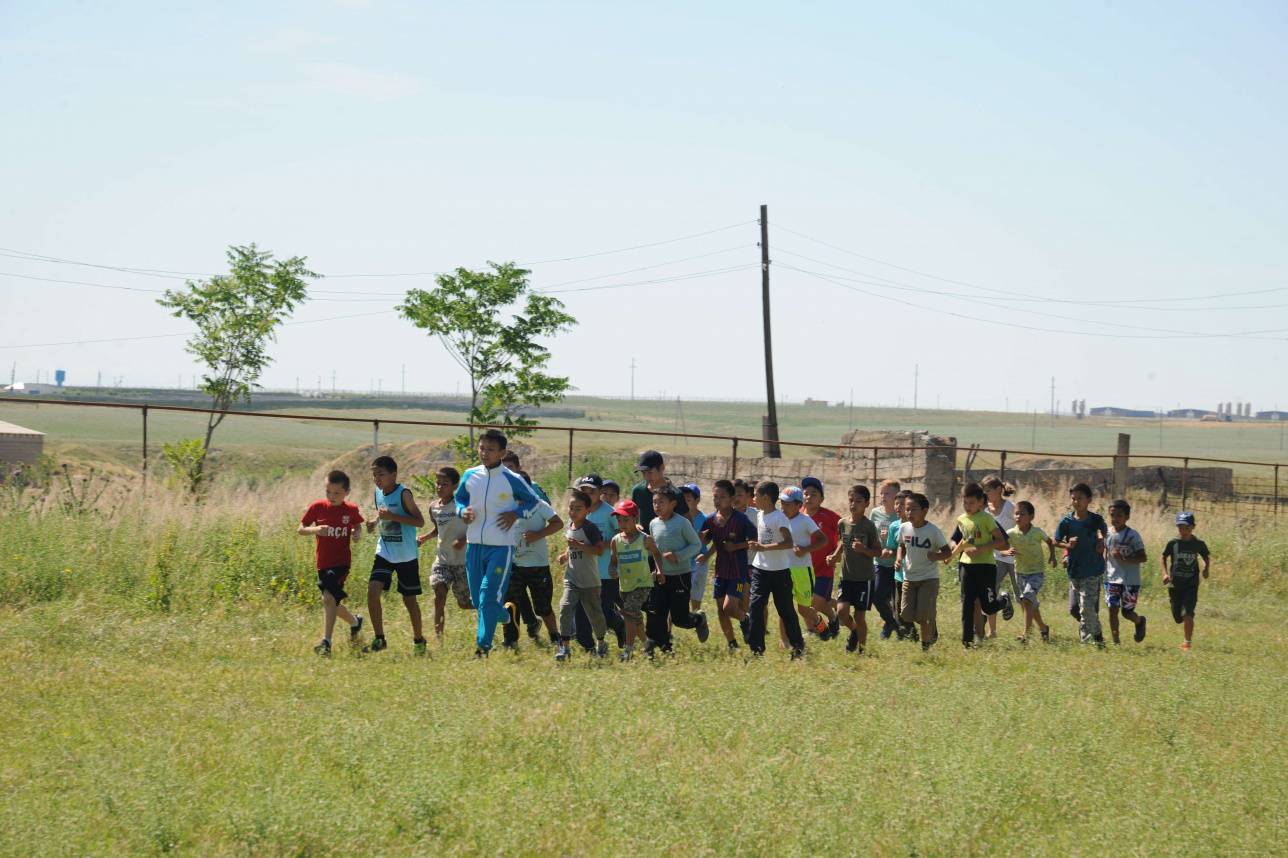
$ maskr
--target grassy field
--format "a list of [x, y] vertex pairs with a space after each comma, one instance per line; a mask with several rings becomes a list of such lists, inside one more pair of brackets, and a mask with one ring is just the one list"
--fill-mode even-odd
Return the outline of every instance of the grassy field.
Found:
[[[676, 657], [658, 662], [554, 664], [549, 649], [532, 647], [481, 662], [471, 659], [473, 614], [451, 609], [446, 640], [425, 659], [412, 656], [405, 614], [396, 599], [386, 602], [392, 651], [370, 656], [341, 645], [329, 661], [310, 653], [321, 626], [308, 540], [293, 535], [293, 517], [314, 488], [294, 480], [249, 497], [216, 493], [201, 507], [160, 491], [96, 515], [0, 511], [0, 746], [0, 854], [130, 854], [324, 855], [365, 854], [878, 854], [1239, 854], [1279, 852], [1288, 832], [1288, 672], [1284, 664], [1288, 528], [1212, 520], [1199, 527], [1217, 558], [1212, 579], [1203, 586], [1195, 651], [1183, 654], [1151, 561], [1140, 610], [1152, 618], [1148, 640], [1100, 651], [1076, 645], [1074, 624], [1062, 612], [1060, 575], [1050, 574], [1044, 596], [1056, 638], [1049, 646], [1016, 643], [1014, 620], [997, 643], [968, 653], [951, 643], [958, 595], [949, 575], [940, 602], [941, 645], [925, 655], [915, 645], [875, 641], [866, 657], [847, 656], [839, 642], [810, 644], [807, 660], [793, 664], [779, 651], [751, 663], [681, 632]], [[1158, 519], [1136, 522], [1155, 557], [1169, 529]], [[372, 545], [360, 545], [348, 590], [363, 592]]]
[[[1051, 420], [1039, 417], [1035, 430], [1032, 416], [1015, 413], [866, 408], [812, 407], [787, 403], [780, 412], [781, 438], [825, 445], [838, 443], [851, 428], [867, 430], [924, 430], [955, 437], [963, 448], [973, 443], [992, 448], [1099, 456], [1082, 462], [1108, 467], [1119, 431], [1133, 434], [1133, 465], [1145, 465], [1157, 454], [1263, 461], [1288, 461], [1281, 427], [1271, 423], [1207, 423], [1169, 419], [1163, 423], [1161, 438], [1157, 421], [1100, 418]], [[729, 442], [688, 438], [661, 438], [641, 433], [650, 431], [759, 437], [761, 405], [705, 401], [684, 403], [678, 411], [674, 401], [622, 400], [571, 397], [566, 404], [586, 411], [584, 419], [544, 421], [581, 430], [616, 429], [642, 434], [596, 434], [580, 431], [574, 440], [577, 455], [611, 454], [629, 458], [632, 452], [652, 447], [678, 454], [729, 455]], [[215, 461], [239, 476], [253, 476], [257, 482], [311, 472], [339, 456], [372, 444], [371, 424], [239, 417], [228, 417], [215, 436]], [[0, 403], [0, 419], [47, 433], [46, 450], [61, 462], [109, 463], [117, 468], [138, 470], [141, 454], [141, 418], [137, 411]], [[458, 433], [449, 427], [396, 426], [387, 420], [402, 419], [459, 422], [461, 413], [396, 409], [318, 409], [292, 410], [309, 415], [383, 420], [379, 435], [383, 444], [446, 439]], [[163, 443], [203, 435], [204, 416], [153, 411], [149, 418], [149, 450], [156, 462]], [[541, 453], [564, 456], [568, 447], [567, 433], [545, 430], [526, 440]], [[1236, 472], [1261, 484], [1260, 491], [1270, 491], [1272, 469], [1236, 466]], [[996, 453], [978, 457], [975, 470], [993, 470], [1000, 464]], [[756, 444], [740, 444], [740, 457], [759, 455]], [[811, 455], [805, 447], [796, 455]]]

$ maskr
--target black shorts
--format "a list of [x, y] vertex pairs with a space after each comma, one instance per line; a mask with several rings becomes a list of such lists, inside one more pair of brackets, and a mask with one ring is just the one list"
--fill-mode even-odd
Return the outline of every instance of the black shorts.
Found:
[[318, 570], [318, 586], [320, 591], [331, 594], [337, 604], [342, 602], [348, 595], [343, 588], [346, 579], [350, 571], [350, 567], [346, 565]]
[[397, 591], [403, 595], [420, 595], [422, 591], [419, 573], [419, 566], [418, 559], [395, 563], [384, 558], [377, 554], [374, 559], [370, 580], [381, 584], [386, 591], [390, 589], [393, 573], [397, 572], [398, 582]]
[[534, 612], [538, 617], [545, 617], [552, 614], [553, 584], [550, 566], [528, 567], [515, 565], [511, 567], [510, 589], [528, 589]]
[[876, 580], [859, 581], [847, 580], [842, 579], [840, 586], [840, 596], [839, 601], [850, 605], [860, 612], [867, 612], [872, 606]]
[[1182, 622], [1186, 616], [1193, 617], [1195, 613], [1199, 588], [1197, 580], [1193, 584], [1174, 585], [1168, 588], [1170, 604], [1174, 620], [1178, 624]]

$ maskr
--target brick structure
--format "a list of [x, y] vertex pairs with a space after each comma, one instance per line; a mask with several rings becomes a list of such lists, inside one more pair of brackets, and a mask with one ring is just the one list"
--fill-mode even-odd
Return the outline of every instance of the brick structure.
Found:
[[34, 464], [38, 462], [43, 452], [44, 433], [29, 429], [0, 420], [0, 462], [10, 465], [23, 464]]

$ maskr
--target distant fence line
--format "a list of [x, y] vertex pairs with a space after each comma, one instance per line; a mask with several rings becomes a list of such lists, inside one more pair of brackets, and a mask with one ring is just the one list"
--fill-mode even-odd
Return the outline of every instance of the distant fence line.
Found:
[[[1011, 469], [1009, 476], [1045, 484], [1061, 476], [1100, 484], [1120, 495], [1132, 487], [1161, 488], [1161, 506], [1171, 506], [1171, 495], [1178, 495], [1181, 506], [1188, 506], [1191, 500], [1216, 503], [1238, 503], [1271, 508], [1277, 516], [1281, 502], [1280, 471], [1285, 463], [1167, 454], [1130, 454], [1128, 435], [1119, 435], [1119, 449], [1112, 453], [1072, 453], [988, 448], [970, 444], [964, 469], [956, 467], [957, 442], [916, 444], [914, 432], [907, 444], [863, 444], [778, 440], [777, 445], [831, 453], [827, 456], [803, 457], [789, 461], [800, 464], [809, 459], [833, 459], [845, 473], [879, 482], [882, 463], [920, 458], [923, 466], [947, 460], [951, 494], [959, 479], [974, 479], [974, 474], [995, 473], [1008, 480], [1008, 459], [1021, 456], [1056, 459], [1113, 460], [1113, 467]], [[133, 410], [141, 413], [142, 477], [147, 481], [149, 464], [148, 416], [153, 412], [224, 415], [238, 417], [370, 425], [373, 449], [380, 447], [380, 425], [439, 427], [460, 430], [496, 428], [503, 430], [568, 434], [567, 471], [571, 481], [575, 460], [575, 437], [580, 434], [719, 441], [731, 444], [726, 477], [738, 477], [740, 444], [761, 445], [762, 453], [769, 448], [767, 439], [741, 436], [652, 430], [548, 425], [521, 426], [396, 418], [374, 418], [215, 409], [138, 403], [81, 401], [2, 396], [0, 404]], [[776, 470], [767, 456], [749, 456], [744, 453], [741, 460], [752, 472]], [[1193, 468], [1197, 462], [1212, 466], [1239, 466], [1262, 469], [1262, 477], [1237, 476], [1221, 467]], [[1157, 479], [1139, 479], [1144, 471], [1157, 469]], [[920, 474], [909, 474], [910, 479], [929, 479], [929, 466]], [[1157, 465], [1159, 461], [1181, 462], [1180, 468]], [[979, 454], [996, 455], [996, 460], [979, 461]], [[1131, 467], [1131, 459], [1146, 460], [1147, 464]]]

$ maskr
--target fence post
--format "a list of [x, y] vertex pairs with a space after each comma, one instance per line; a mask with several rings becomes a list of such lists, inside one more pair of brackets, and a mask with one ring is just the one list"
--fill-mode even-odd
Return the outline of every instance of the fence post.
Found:
[[1004, 483], [1006, 479], [1006, 471], [1007, 451], [1003, 450], [1000, 455], [999, 477]]
[[1280, 466], [1277, 463], [1274, 467], [1274, 515], [1277, 517], [1279, 509], [1279, 470]]
[[871, 488], [875, 497], [879, 483], [879, 472], [878, 467], [879, 447], [874, 447], [872, 451], [872, 480], [873, 484]]
[[568, 431], [568, 445], [567, 468], [567, 479], [570, 485], [573, 478], [574, 430], [570, 428]]
[[1181, 484], [1182, 504], [1182, 509], [1188, 508], [1188, 482], [1189, 458], [1184, 458]]
[[379, 455], [379, 420], [372, 420], [373, 428], [373, 458], [378, 457]]
[[148, 477], [148, 461], [149, 457], [148, 438], [148, 405], [142, 405], [142, 478], [143, 486], [146, 488]]
[[1114, 458], [1113, 473], [1113, 493], [1115, 498], [1125, 498], [1130, 479], [1129, 462], [1131, 435], [1127, 433], [1118, 433], [1117, 452]]
[[732, 444], [731, 462], [730, 473], [730, 479], [736, 478], [736, 474], [738, 455], [738, 437], [731, 438]]

